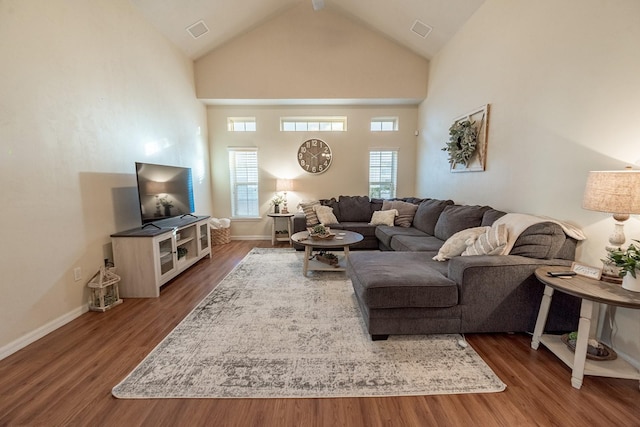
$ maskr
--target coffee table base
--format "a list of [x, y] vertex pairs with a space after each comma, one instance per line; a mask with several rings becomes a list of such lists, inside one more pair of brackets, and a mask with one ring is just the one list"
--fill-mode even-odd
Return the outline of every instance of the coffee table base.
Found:
[[333, 266], [311, 259], [313, 255], [313, 247], [309, 246], [305, 246], [305, 252], [303, 266], [303, 275], [307, 276], [308, 271], [332, 271], [341, 272], [346, 271], [345, 260], [349, 254], [349, 247], [347, 246], [343, 247], [344, 253], [344, 257], [339, 259], [338, 266]]

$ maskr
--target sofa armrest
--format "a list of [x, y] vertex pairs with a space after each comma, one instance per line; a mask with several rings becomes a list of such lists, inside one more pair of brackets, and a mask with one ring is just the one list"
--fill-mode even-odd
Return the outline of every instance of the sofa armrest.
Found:
[[[522, 276], [523, 279], [533, 274], [536, 269], [541, 266], [553, 265], [562, 266], [570, 266], [572, 261], [561, 259], [537, 259], [514, 255], [504, 255], [494, 256], [483, 255], [479, 256], [457, 256], [449, 260], [448, 271], [448, 278], [459, 284], [464, 283], [467, 278], [479, 269], [484, 269], [492, 273], [487, 274], [492, 277], [497, 281], [507, 279], [512, 275]], [[521, 274], [517, 273], [521, 270]]]
[[[463, 329], [468, 332], [532, 331], [544, 287], [533, 274], [538, 267], [548, 265], [571, 266], [571, 261], [559, 259], [543, 260], [514, 255], [503, 255], [499, 256], [481, 256], [455, 257], [449, 260], [448, 277], [459, 285], [459, 302], [462, 311]], [[557, 295], [552, 304], [552, 310], [547, 324], [548, 330], [565, 331], [571, 330], [577, 323], [579, 308], [579, 299], [566, 295]]]
[[306, 217], [304, 213], [299, 212], [294, 215], [293, 220], [293, 233], [295, 233], [306, 230]]

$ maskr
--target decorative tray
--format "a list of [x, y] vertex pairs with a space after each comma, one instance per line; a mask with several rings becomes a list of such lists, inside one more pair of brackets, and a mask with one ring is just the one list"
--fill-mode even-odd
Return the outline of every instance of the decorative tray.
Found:
[[330, 240], [334, 238], [335, 236], [336, 235], [332, 233], [324, 234], [318, 234], [310, 233], [309, 235], [312, 239], [319, 240]]
[[[601, 361], [606, 360], [613, 360], [617, 358], [617, 355], [615, 351], [606, 345], [602, 343], [598, 343], [598, 348], [593, 347], [592, 345], [588, 345], [587, 353], [586, 358], [592, 360], [597, 360]], [[563, 334], [561, 337], [561, 341], [573, 352], [575, 352], [575, 340], [569, 340], [569, 334]]]

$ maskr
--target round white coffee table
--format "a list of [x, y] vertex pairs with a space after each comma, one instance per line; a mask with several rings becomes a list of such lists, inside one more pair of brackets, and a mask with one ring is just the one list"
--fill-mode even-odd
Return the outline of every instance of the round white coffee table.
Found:
[[322, 250], [332, 248], [343, 248], [345, 259], [349, 254], [349, 246], [361, 241], [365, 238], [360, 234], [355, 232], [344, 230], [330, 230], [336, 236], [331, 239], [321, 239], [310, 237], [308, 231], [303, 231], [296, 233], [291, 236], [291, 240], [304, 246], [305, 248], [305, 253], [303, 267], [303, 275], [306, 276], [308, 271], [345, 271], [345, 267], [344, 260], [339, 260], [338, 265], [332, 266], [312, 259], [312, 253], [314, 248]]

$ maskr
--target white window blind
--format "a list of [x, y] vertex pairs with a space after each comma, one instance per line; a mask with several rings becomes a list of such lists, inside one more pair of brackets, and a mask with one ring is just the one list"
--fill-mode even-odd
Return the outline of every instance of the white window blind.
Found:
[[257, 149], [251, 148], [229, 148], [229, 163], [232, 209], [232, 216], [236, 218], [259, 217], [258, 187], [259, 185], [258, 174], [258, 162]]
[[369, 155], [369, 198], [381, 198], [386, 199], [396, 197], [397, 171], [397, 150], [385, 150], [371, 149]]

